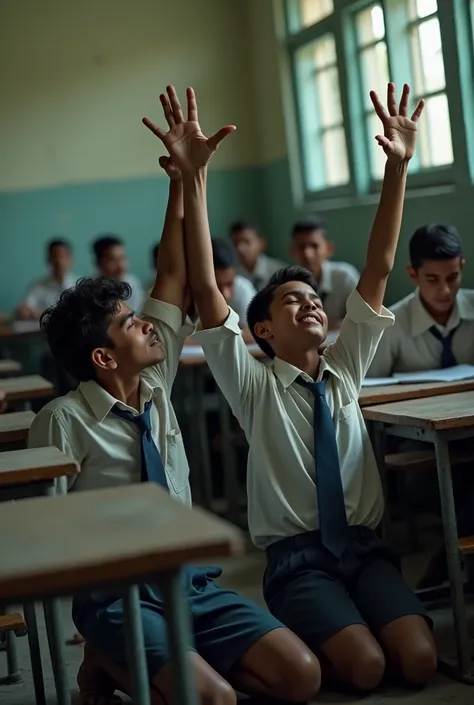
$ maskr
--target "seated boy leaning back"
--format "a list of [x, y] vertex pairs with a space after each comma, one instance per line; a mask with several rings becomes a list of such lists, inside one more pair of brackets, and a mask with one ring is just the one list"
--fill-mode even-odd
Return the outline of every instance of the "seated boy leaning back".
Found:
[[237, 318], [216, 287], [205, 201], [205, 169], [197, 170], [194, 180], [184, 184], [184, 199], [198, 204], [201, 214], [185, 224], [189, 283], [200, 315], [202, 331], [195, 334], [205, 351], [210, 368], [244, 430], [250, 446], [248, 472], [249, 524], [254, 543], [268, 552], [263, 594], [271, 611], [305, 641], [314, 652], [322, 656], [323, 676], [366, 692], [376, 687], [384, 675], [387, 661], [407, 683], [424, 684], [435, 671], [437, 659], [429, 621], [418, 598], [405, 583], [388, 548], [379, 540], [376, 530], [383, 512], [383, 497], [376, 463], [358, 404], [360, 386], [385, 328], [393, 324], [393, 315], [382, 306], [387, 280], [392, 269], [400, 230], [408, 164], [415, 148], [417, 124], [424, 105], [420, 102], [411, 119], [407, 118], [408, 85], [397, 107], [393, 83], [388, 85], [388, 113], [373, 92], [371, 98], [385, 134], [376, 138], [387, 156], [383, 188], [369, 243], [366, 263], [357, 288], [347, 302], [347, 313], [337, 342], [320, 355], [318, 351], [327, 334], [327, 320], [311, 273], [297, 266], [279, 270], [256, 296], [249, 308], [249, 327], [261, 348], [274, 360], [268, 366], [253, 359], [242, 341]]
[[[73, 455], [82, 467], [73, 489], [82, 490], [156, 480], [177, 500], [190, 505], [189, 472], [182, 439], [170, 399], [172, 385], [177, 371], [182, 347], [190, 327], [183, 324], [185, 306], [186, 276], [183, 236], [183, 203], [181, 175], [168, 158], [160, 161], [171, 177], [169, 201], [160, 248], [156, 282], [141, 319], [129, 307], [130, 285], [113, 279], [81, 280], [75, 289], [64, 293], [56, 306], [49, 310], [42, 322], [54, 355], [80, 383], [77, 390], [48, 404], [40, 411], [31, 428], [30, 446], [55, 445]], [[267, 611], [213, 581], [222, 572], [216, 567], [186, 566], [182, 572], [183, 589], [193, 618], [192, 641], [189, 645], [190, 658], [201, 704], [235, 705], [235, 689], [301, 701], [309, 698], [319, 689], [319, 663], [308, 647]], [[78, 680], [84, 705], [108, 705], [114, 701], [115, 680], [127, 691], [126, 660], [122, 598], [111, 589], [74, 596], [73, 616], [77, 629], [85, 638], [88, 646]], [[152, 705], [169, 705], [173, 701], [167, 635], [160, 591], [153, 583], [140, 585], [141, 609]], [[160, 97], [170, 128], [167, 139], [180, 141], [182, 129], [178, 116], [173, 117], [174, 90]]]

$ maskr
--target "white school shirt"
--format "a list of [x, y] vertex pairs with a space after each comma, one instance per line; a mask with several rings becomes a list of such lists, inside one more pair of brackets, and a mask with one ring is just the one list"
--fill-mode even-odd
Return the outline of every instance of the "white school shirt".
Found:
[[234, 284], [233, 296], [228, 305], [238, 314], [241, 328], [245, 328], [247, 325], [247, 310], [251, 301], [256, 294], [256, 291], [251, 281], [240, 275], [235, 275]]
[[288, 266], [288, 264], [279, 260], [270, 257], [264, 254], [261, 254], [258, 259], [254, 270], [250, 272], [242, 265], [238, 265], [238, 274], [250, 280], [257, 291], [259, 291], [264, 288], [273, 274], [280, 269]]
[[[71, 456], [80, 464], [81, 472], [73, 481], [73, 490], [88, 490], [141, 482], [141, 449], [139, 429], [136, 425], [116, 416], [111, 410], [117, 402], [122, 408], [137, 414], [136, 410], [118, 401], [93, 380], [80, 383], [78, 389], [52, 401], [39, 411], [30, 429], [28, 444], [30, 448], [52, 445]], [[170, 399], [171, 389], [177, 370], [181, 351], [184, 340], [195, 328], [190, 325], [182, 325], [182, 313], [180, 308], [150, 298], [144, 307], [143, 316], [152, 322], [163, 345], [166, 354], [165, 361], [142, 372], [141, 377], [141, 410], [147, 400], [152, 400], [151, 419], [153, 439], [159, 450], [165, 469], [170, 494], [188, 505], [192, 504], [188, 478], [189, 470], [181, 433]]]
[[31, 284], [21, 305], [30, 308], [36, 309], [42, 312], [56, 303], [62, 292], [75, 286], [78, 278], [76, 274], [68, 273], [62, 283], [57, 282], [51, 275]]
[[[245, 432], [249, 445], [247, 484], [248, 492], [248, 521], [253, 542], [260, 548], [265, 548], [276, 540], [319, 528], [315, 473], [312, 393], [294, 381], [300, 375], [309, 378], [297, 368], [279, 358], [267, 365], [253, 358], [241, 336], [236, 314], [232, 310], [222, 327], [197, 332], [194, 337], [202, 345], [211, 371]], [[347, 302], [347, 314], [336, 342], [326, 348], [321, 358], [318, 381], [328, 372], [327, 399], [333, 418], [339, 454], [347, 517], [349, 525], [377, 526], [383, 513], [383, 497], [378, 469], [358, 401], [361, 384], [384, 329], [393, 324], [394, 316], [385, 308], [377, 315], [355, 290]]]
[[343, 320], [346, 314], [346, 305], [349, 297], [358, 284], [360, 275], [356, 268], [352, 265], [341, 261], [326, 260], [322, 265], [321, 277], [318, 286], [318, 291], [323, 301], [323, 307], [327, 315], [330, 327]]
[[443, 336], [448, 335], [453, 329], [457, 328], [452, 340], [452, 349], [458, 364], [474, 364], [474, 290], [460, 289], [457, 295], [455, 305], [446, 326], [438, 325], [424, 307], [421, 301], [417, 290], [390, 308], [395, 315], [395, 325], [384, 334], [368, 374], [372, 377], [385, 377], [397, 372], [419, 371], [437, 369], [441, 367], [442, 344], [429, 330], [431, 326], [436, 326]]

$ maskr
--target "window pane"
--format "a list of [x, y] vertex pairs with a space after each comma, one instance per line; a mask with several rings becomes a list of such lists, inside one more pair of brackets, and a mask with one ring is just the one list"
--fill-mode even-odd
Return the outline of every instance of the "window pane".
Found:
[[341, 127], [323, 133], [322, 139], [326, 180], [328, 186], [338, 186], [349, 182], [349, 170], [347, 157], [347, 153], [344, 129]]
[[427, 167], [451, 164], [453, 161], [453, 155], [449, 114], [447, 98], [445, 94], [427, 98], [423, 118], [425, 123], [419, 133], [419, 154], [422, 167]]
[[[333, 11], [333, 0], [298, 0], [299, 4], [300, 22], [300, 28], [313, 25], [330, 15]], [[289, 0], [290, 3], [295, 1], [293, 0]]]
[[422, 23], [413, 29], [412, 34], [412, 48], [415, 79], [415, 89], [418, 94], [434, 92], [445, 88], [445, 78], [443, 56], [439, 22], [437, 18], [434, 18]]
[[362, 50], [360, 61], [361, 68], [365, 107], [373, 110], [370, 98], [369, 91], [374, 90], [378, 93], [379, 97], [383, 100], [387, 90], [387, 84], [389, 80], [389, 74], [387, 52], [387, 48], [385, 42], [378, 42], [380, 43]]
[[410, 12], [412, 19], [421, 18], [425, 17], [434, 13], [438, 11], [438, 5], [437, 0], [411, 0], [410, 5]]
[[316, 68], [321, 69], [336, 64], [336, 54], [335, 41], [333, 35], [326, 35], [314, 43], [314, 60]]
[[386, 156], [382, 148], [378, 144], [375, 138], [375, 136], [384, 132], [377, 114], [371, 113], [367, 119], [368, 142], [369, 146], [370, 160], [371, 175], [373, 179], [379, 180], [383, 177], [386, 160]]
[[384, 38], [385, 34], [384, 16], [381, 5], [377, 4], [369, 7], [358, 13], [356, 17], [356, 23], [358, 46], [364, 46]]
[[316, 74], [316, 79], [321, 126], [324, 127], [332, 126], [341, 124], [342, 120], [342, 114], [337, 69], [334, 67]]

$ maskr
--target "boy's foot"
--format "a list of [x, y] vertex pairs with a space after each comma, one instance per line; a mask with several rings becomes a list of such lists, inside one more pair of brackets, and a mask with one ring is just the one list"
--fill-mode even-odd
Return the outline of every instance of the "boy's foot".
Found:
[[81, 705], [121, 705], [122, 699], [114, 693], [119, 687], [115, 680], [107, 671], [101, 663], [101, 659], [92, 650], [86, 642], [84, 649], [84, 658], [79, 670], [77, 677]]

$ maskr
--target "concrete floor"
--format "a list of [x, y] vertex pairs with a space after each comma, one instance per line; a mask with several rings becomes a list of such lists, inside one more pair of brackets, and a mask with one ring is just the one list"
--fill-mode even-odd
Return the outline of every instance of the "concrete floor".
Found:
[[[318, 703], [363, 703], [367, 705], [382, 703], [386, 705], [423, 705], [429, 704], [470, 705], [474, 702], [474, 686], [467, 686], [439, 675], [427, 689], [417, 692], [385, 686], [377, 693], [363, 699], [344, 696], [335, 693], [323, 692], [317, 698]], [[262, 553], [251, 552], [247, 556], [229, 561], [224, 565], [225, 575], [225, 585], [236, 589], [257, 602], [262, 602], [260, 585], [264, 566], [264, 557]], [[20, 685], [0, 686], [0, 705], [35, 705], [28, 651], [27, 638], [18, 639], [21, 666], [24, 680]], [[39, 625], [43, 656], [48, 705], [56, 703], [50, 664], [48, 656], [42, 611], [38, 610]], [[70, 685], [74, 693], [73, 701], [74, 705], [78, 702], [75, 684], [75, 677], [82, 658], [82, 646], [67, 646], [66, 651]], [[436, 614], [437, 634], [440, 644], [444, 647], [451, 642], [449, 612], [443, 611]], [[404, 565], [408, 575], [414, 576], [422, 570], [426, 561], [426, 555], [411, 555]], [[64, 602], [64, 623], [67, 636], [72, 636], [74, 630], [70, 617], [69, 602]], [[6, 673], [6, 659], [5, 654], [0, 653], [0, 676]], [[123, 701], [129, 703], [128, 698]]]

